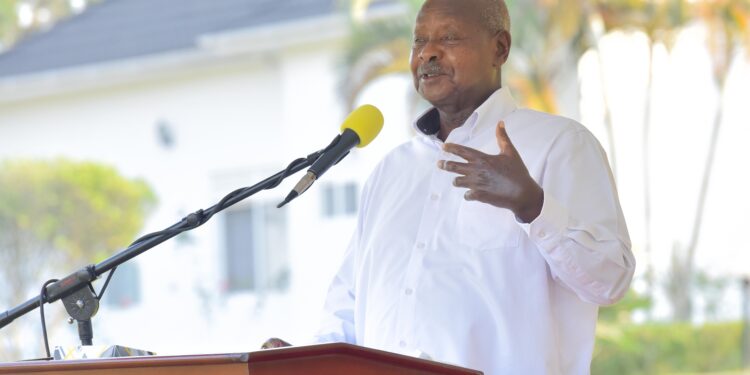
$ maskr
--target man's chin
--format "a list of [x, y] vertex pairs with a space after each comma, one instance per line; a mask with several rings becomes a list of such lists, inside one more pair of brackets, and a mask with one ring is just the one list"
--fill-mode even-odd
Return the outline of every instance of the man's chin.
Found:
[[443, 104], [447, 104], [451, 102], [451, 97], [449, 93], [441, 92], [435, 92], [431, 90], [420, 90], [419, 92], [420, 96], [428, 102], [434, 107], [438, 107]]

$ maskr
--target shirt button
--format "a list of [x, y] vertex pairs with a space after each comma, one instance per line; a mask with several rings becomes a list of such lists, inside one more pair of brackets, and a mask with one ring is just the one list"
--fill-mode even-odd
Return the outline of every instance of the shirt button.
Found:
[[424, 242], [421, 242], [417, 243], [416, 247], [419, 249], [423, 249], [425, 248], [425, 244]]
[[404, 292], [407, 296], [412, 295], [413, 291], [411, 288], [406, 288]]
[[431, 194], [430, 198], [432, 201], [436, 201], [438, 200], [440, 196], [438, 194], [434, 193], [432, 194]]
[[407, 344], [406, 343], [405, 341], [401, 340], [399, 343], [399, 347], [404, 348], [405, 348]]
[[543, 238], [547, 237], [546, 236], [546, 232], [542, 230], [541, 229], [538, 233], [538, 237]]

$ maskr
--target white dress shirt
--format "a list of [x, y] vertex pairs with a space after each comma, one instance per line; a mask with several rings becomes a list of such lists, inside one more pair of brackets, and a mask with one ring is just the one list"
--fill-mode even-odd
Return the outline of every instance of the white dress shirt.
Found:
[[442, 143], [437, 137], [436, 110], [430, 109], [416, 121], [417, 137], [391, 151], [376, 168], [363, 189], [357, 227], [340, 268], [331, 285], [325, 305], [323, 323], [316, 342], [340, 341], [408, 355], [426, 355], [433, 359], [483, 371], [487, 374], [589, 374], [599, 305], [613, 304], [627, 292], [635, 267], [628, 233], [604, 150], [590, 132], [576, 121], [516, 107], [508, 89], [500, 89], [487, 99], [462, 126], [452, 131], [446, 140], [493, 154], [500, 153], [494, 130], [499, 119], [505, 121], [507, 131], [531, 175], [545, 191], [542, 212], [531, 224], [519, 224], [511, 211], [480, 202], [463, 200], [465, 190], [451, 185], [457, 175], [438, 169], [437, 160], [462, 160], [442, 151]]

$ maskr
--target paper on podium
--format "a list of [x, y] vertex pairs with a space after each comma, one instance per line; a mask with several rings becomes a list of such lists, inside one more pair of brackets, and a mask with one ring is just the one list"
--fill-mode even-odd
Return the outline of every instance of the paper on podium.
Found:
[[96, 345], [98, 346], [55, 347], [53, 357], [56, 360], [88, 359], [101, 358], [125, 357], [136, 356], [150, 356], [156, 354], [147, 350], [136, 349], [115, 345], [106, 346], [104, 345]]

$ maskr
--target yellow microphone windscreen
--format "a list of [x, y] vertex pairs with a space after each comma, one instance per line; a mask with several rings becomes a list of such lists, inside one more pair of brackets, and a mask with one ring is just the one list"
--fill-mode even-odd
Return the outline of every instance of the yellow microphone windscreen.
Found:
[[374, 106], [367, 104], [359, 107], [350, 113], [341, 126], [342, 133], [346, 129], [350, 129], [358, 135], [360, 141], [357, 147], [361, 148], [367, 145], [378, 135], [382, 128], [384, 121], [382, 113]]

